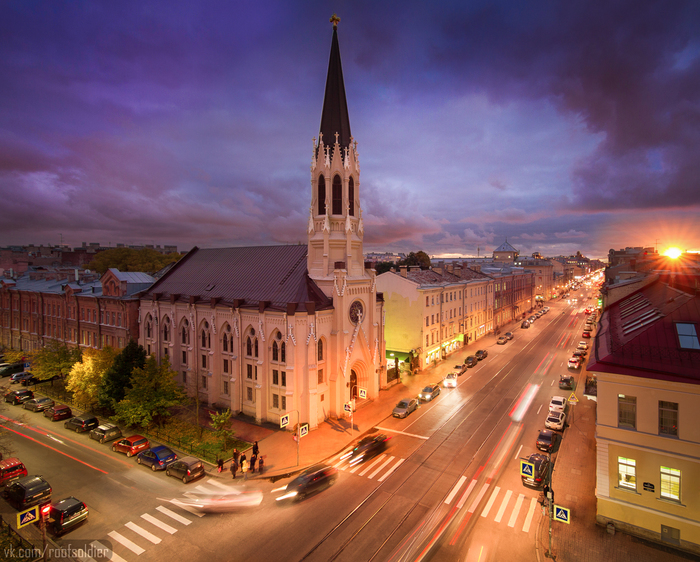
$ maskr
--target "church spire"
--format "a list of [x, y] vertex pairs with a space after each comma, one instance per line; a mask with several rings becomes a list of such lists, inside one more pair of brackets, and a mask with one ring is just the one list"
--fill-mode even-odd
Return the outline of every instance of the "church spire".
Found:
[[345, 92], [340, 52], [337, 34], [337, 25], [341, 20], [334, 14], [329, 21], [333, 24], [333, 32], [331, 49], [320, 128], [323, 142], [327, 146], [333, 146], [337, 139], [341, 149], [349, 148], [351, 135], [348, 110]]

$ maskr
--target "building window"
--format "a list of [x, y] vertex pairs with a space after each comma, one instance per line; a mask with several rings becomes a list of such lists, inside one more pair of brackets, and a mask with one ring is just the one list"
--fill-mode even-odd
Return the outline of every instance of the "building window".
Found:
[[252, 339], [249, 337], [248, 336], [246, 343], [246, 355], [248, 356], [252, 356]]
[[636, 397], [628, 396], [620, 394], [618, 397], [618, 427], [623, 428], [636, 429]]
[[247, 387], [246, 392], [247, 397], [247, 401], [252, 402], [253, 402], [253, 390], [251, 387]]
[[429, 319], [426, 315], [426, 321], [425, 323], [427, 328], [429, 325]]
[[202, 383], [201, 384], [201, 388], [205, 390], [207, 389], [207, 379], [206, 375], [202, 375], [201, 378]]
[[182, 351], [182, 364], [187, 364], [187, 353], [186, 351]]
[[229, 395], [229, 382], [225, 380], [223, 382], [223, 392], [225, 395]]
[[280, 374], [280, 386], [285, 387], [286, 387], [286, 373], [285, 371], [281, 371]]
[[661, 498], [680, 502], [680, 485], [681, 471], [679, 470], [662, 466], [660, 468], [661, 473], [660, 475], [661, 479], [660, 492]]
[[430, 297], [428, 296], [426, 296], [426, 306], [429, 306], [430, 304]]
[[326, 215], [326, 190], [325, 179], [323, 175], [320, 175], [318, 182], [318, 215]]
[[272, 372], [272, 384], [275, 385], [279, 385], [279, 371], [275, 369], [273, 369]]
[[247, 370], [247, 374], [246, 372], [247, 379], [253, 380], [252, 379], [252, 365], [248, 364], [247, 366], [246, 364]]
[[333, 179], [332, 188], [332, 215], [343, 215], [342, 202], [342, 181], [339, 175], [335, 175]]
[[349, 216], [355, 216], [355, 208], [354, 201], [355, 197], [354, 190], [354, 181], [352, 177], [350, 177], [348, 187], [349, 209]]
[[187, 373], [186, 371], [182, 371], [182, 381], [185, 386], [187, 382]]
[[279, 359], [279, 351], [278, 346], [276, 341], [273, 341], [272, 350], [272, 360], [278, 363]]
[[223, 362], [223, 372], [228, 374], [229, 372], [229, 361], [228, 359], [224, 359]]
[[282, 411], [286, 411], [286, 396], [281, 396], [281, 409]]
[[277, 394], [273, 394], [272, 397], [273, 404], [273, 408], [278, 409], [279, 409], [279, 397]]
[[659, 434], [673, 436], [678, 436], [678, 403], [659, 401]]
[[695, 325], [690, 323], [675, 323], [680, 347], [684, 349], [700, 349], [700, 343]]
[[286, 347], [285, 342], [282, 342], [280, 348], [280, 362], [282, 363], [286, 363]]
[[618, 457], [619, 486], [625, 488], [636, 490], [636, 460], [623, 457]]
[[207, 357], [204, 353], [202, 356], [201, 354], [201, 366], [202, 368], [206, 368], [207, 366]]
[[324, 343], [322, 339], [318, 341], [318, 362], [320, 362], [324, 361]]
[[324, 382], [324, 376], [323, 369], [318, 369], [318, 384], [323, 384]]

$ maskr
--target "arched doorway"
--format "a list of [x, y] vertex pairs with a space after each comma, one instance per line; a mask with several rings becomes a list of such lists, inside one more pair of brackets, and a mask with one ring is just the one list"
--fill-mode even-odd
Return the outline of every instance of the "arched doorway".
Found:
[[358, 379], [355, 370], [351, 370], [350, 383], [350, 399], [352, 400], [358, 398], [358, 383], [357, 385]]

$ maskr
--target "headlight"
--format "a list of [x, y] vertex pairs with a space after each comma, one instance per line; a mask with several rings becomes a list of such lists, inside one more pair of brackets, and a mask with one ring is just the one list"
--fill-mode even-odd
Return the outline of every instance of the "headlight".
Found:
[[295, 492], [290, 492], [276, 498], [276, 501], [280, 501], [286, 499], [296, 497], [298, 494], [298, 492], [294, 491]]

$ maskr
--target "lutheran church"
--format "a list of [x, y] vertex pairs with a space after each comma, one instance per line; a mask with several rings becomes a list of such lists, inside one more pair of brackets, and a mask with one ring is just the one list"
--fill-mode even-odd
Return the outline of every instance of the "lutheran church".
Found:
[[246, 414], [261, 422], [278, 423], [282, 415], [290, 413], [290, 424], [307, 423], [313, 428], [326, 419], [344, 417], [346, 402], [374, 399], [386, 382], [383, 297], [376, 289], [376, 272], [364, 263], [360, 173], [357, 144], [351, 134], [337, 33], [338, 18], [334, 16], [332, 41], [319, 136], [314, 142], [311, 164], [311, 193], [306, 245], [269, 246], [204, 249], [194, 248], [141, 296], [139, 343], [159, 360], [168, 358], [181, 384], [191, 396], [199, 395], [201, 403]]

